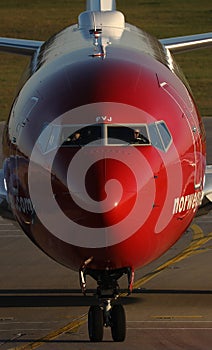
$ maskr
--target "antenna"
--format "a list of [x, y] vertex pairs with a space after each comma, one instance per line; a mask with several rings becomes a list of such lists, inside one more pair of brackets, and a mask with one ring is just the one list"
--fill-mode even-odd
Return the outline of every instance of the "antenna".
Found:
[[86, 7], [86, 11], [115, 11], [116, 9], [116, 1], [114, 0], [87, 0]]

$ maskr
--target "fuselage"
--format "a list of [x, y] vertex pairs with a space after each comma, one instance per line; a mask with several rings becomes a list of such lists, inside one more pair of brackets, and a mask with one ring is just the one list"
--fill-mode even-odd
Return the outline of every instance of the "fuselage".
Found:
[[[130, 25], [120, 28], [109, 27], [91, 30], [85, 26], [81, 25], [69, 27], [49, 40], [33, 58], [28, 69], [26, 81], [15, 99], [4, 135], [5, 170], [9, 201], [14, 214], [26, 234], [47, 254], [60, 263], [77, 270], [89, 259], [89, 269], [117, 269], [125, 267], [138, 268], [157, 258], [172, 246], [185, 231], [190, 224], [202, 199], [203, 180], [205, 167], [205, 136], [203, 126], [191, 93], [181, 73], [169, 52], [154, 38]], [[146, 137], [144, 142], [132, 138], [135, 130]], [[74, 139], [76, 132], [81, 141]]]

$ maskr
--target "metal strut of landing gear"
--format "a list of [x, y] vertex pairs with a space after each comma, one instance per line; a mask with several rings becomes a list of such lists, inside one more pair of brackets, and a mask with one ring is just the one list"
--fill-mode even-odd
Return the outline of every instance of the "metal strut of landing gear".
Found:
[[102, 271], [89, 269], [84, 265], [80, 270], [80, 282], [83, 294], [86, 295], [86, 275], [90, 276], [96, 280], [98, 285], [96, 294], [99, 301], [98, 305], [92, 305], [89, 310], [88, 315], [88, 330], [90, 341], [95, 342], [101, 342], [103, 339], [104, 327], [110, 327], [113, 340], [116, 342], [121, 342], [125, 340], [126, 334], [126, 318], [124, 308], [121, 304], [117, 301], [120, 295], [120, 291], [119, 286], [117, 281], [123, 274], [127, 274], [128, 278], [128, 295], [131, 294], [133, 285], [134, 273], [131, 268], [124, 268], [116, 270], [107, 270]]

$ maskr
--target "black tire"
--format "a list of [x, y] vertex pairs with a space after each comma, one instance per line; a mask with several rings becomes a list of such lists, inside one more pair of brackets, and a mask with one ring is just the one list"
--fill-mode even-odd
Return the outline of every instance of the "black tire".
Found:
[[103, 312], [99, 305], [95, 305], [90, 307], [88, 315], [88, 329], [89, 337], [91, 342], [101, 342], [103, 339], [103, 333], [104, 329], [103, 324]]
[[111, 329], [112, 337], [115, 342], [122, 342], [125, 340], [126, 334], [126, 318], [124, 309], [122, 305], [121, 304], [117, 304], [112, 307], [111, 316]]

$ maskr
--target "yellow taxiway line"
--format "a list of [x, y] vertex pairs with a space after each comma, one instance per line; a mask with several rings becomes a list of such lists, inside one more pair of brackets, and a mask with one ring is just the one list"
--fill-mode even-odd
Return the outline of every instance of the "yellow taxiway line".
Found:
[[53, 331], [47, 335], [35, 341], [35, 342], [23, 345], [22, 346], [11, 349], [9, 350], [29, 350], [36, 349], [48, 342], [49, 342], [68, 332], [73, 331], [71, 332], [77, 331], [77, 329], [81, 326], [86, 323], [87, 319], [87, 313], [80, 316], [63, 327]]
[[200, 249], [200, 248], [212, 239], [212, 232], [206, 236], [204, 236], [203, 232], [200, 228], [200, 227], [196, 225], [192, 225], [191, 228], [192, 229], [194, 233], [193, 235], [193, 239], [189, 246], [180, 253], [173, 258], [172, 258], [161, 265], [153, 271], [147, 274], [138, 280], [134, 283], [134, 287], [135, 289], [139, 288], [144, 284], [148, 282], [157, 276], [166, 269], [172, 265], [190, 257], [194, 255], [200, 254], [208, 250], [206, 249], [208, 248]]

